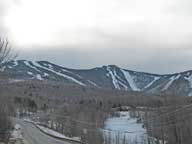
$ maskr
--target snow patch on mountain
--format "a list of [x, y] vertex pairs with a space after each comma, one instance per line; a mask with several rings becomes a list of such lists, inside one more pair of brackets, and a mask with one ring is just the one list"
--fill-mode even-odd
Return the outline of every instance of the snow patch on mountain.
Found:
[[139, 87], [138, 89], [132, 77], [129, 72], [122, 69], [121, 70], [121, 71], [124, 75], [125, 79], [126, 79], [130, 86], [133, 91], [140, 91]]
[[43, 80], [43, 79], [40, 74], [37, 74], [36, 77], [38, 80]]
[[168, 82], [162, 90], [163, 91], [167, 90], [175, 80], [179, 79], [181, 75], [180, 74], [178, 75], [172, 76], [169, 80]]
[[31, 72], [27, 72], [28, 75], [32, 75], [33, 77], [33, 73]]
[[[34, 62], [26, 60], [14, 60], [16, 61], [11, 61], [4, 66], [0, 67], [0, 71], [8, 73], [10, 75], [10, 79], [23, 80], [39, 80], [58, 81], [71, 84], [71, 83], [83, 86], [87, 86], [103, 88], [114, 88], [119, 90], [136, 91], [140, 91], [152, 93], [159, 93], [166, 90], [171, 93], [176, 90], [183, 95], [187, 95], [192, 96], [192, 71], [187, 71], [179, 73], [171, 74], [167, 74], [163, 75], [132, 71], [120, 68], [116, 66], [112, 65], [83, 70], [73, 69], [66, 68], [55, 64], [53, 64], [47, 61], [42, 61]], [[179, 87], [181, 85], [182, 89], [175, 89], [175, 79]]]
[[24, 61], [24, 64], [29, 67], [33, 69], [38, 72], [42, 72], [40, 70], [35, 67], [36, 66], [31, 65], [29, 61]]
[[12, 66], [14, 67], [18, 66], [18, 62], [19, 61], [15, 60], [13, 62], [14, 65]]
[[43, 74], [44, 77], [48, 77], [50, 75], [46, 73]]
[[184, 79], [188, 81], [190, 85], [190, 88], [192, 88], [192, 75], [191, 75], [187, 77], [184, 77]]
[[59, 72], [57, 72], [53, 70], [43, 66], [41, 66], [38, 62], [33, 64], [37, 67], [39, 67], [46, 70], [56, 74], [57, 75], [63, 77], [72, 81], [80, 85], [85, 86], [87, 86], [85, 84], [74, 78]]
[[0, 72], [4, 72], [4, 71], [6, 67], [7, 66], [2, 66], [4, 67], [0, 67]]
[[[189, 83], [190, 88], [192, 89], [192, 74], [191, 76], [189, 72], [188, 77], [184, 77], [184, 79], [188, 81]], [[188, 95], [188, 96], [192, 96], [192, 91], [191, 89]]]
[[149, 83], [149, 84], [144, 87], [144, 89], [146, 89], [150, 87], [153, 83], [160, 79], [160, 77], [154, 77], [154, 80]]
[[120, 90], [120, 87], [118, 81], [115, 76], [113, 72], [110, 68], [111, 67], [107, 66], [108, 75], [110, 75], [112, 79], [112, 82], [115, 88]]
[[88, 80], [89, 83], [96, 87], [99, 87], [96, 83], [90, 80]]

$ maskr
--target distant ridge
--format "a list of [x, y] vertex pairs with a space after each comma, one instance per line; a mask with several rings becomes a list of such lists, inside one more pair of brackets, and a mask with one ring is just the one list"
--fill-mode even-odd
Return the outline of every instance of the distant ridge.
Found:
[[66, 84], [72, 84], [76, 85], [103, 88], [108, 88], [121, 90], [134, 91], [140, 91], [148, 93], [160, 93], [165, 92], [163, 93], [178, 94], [183, 95], [192, 96], [192, 71], [187, 71], [179, 73], [171, 74], [154, 74], [123, 69], [117, 66], [113, 65], [98, 67], [90, 69], [71, 69], [60, 66], [47, 61], [36, 61], [36, 62], [25, 60], [16, 60], [10, 62], [0, 69], [10, 74], [11, 79], [18, 80], [22, 80], [57, 81], [62, 82]]

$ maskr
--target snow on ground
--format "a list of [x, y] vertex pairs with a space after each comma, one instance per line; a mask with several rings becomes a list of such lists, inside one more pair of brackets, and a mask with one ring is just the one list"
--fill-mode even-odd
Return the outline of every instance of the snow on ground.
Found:
[[170, 80], [165, 86], [162, 90], [163, 91], [167, 90], [175, 80], [180, 79], [178, 78], [182, 75], [178, 75], [176, 76], [172, 76], [170, 79]]
[[42, 76], [39, 74], [38, 74], [34, 76], [35, 75], [31, 72], [27, 72], [27, 74], [28, 74], [35, 77], [37, 80], [43, 80]]
[[14, 60], [13, 63], [14, 64], [13, 67], [16, 67], [18, 65], [18, 61], [16, 60]]
[[190, 85], [190, 88], [192, 88], [192, 75], [191, 75], [187, 77], [184, 77], [185, 80], [189, 80], [188, 81]]
[[4, 71], [6, 67], [4, 66], [2, 67], [0, 67], [0, 72], [4, 72]]
[[16, 79], [9, 79], [9, 83], [13, 83], [22, 82], [26, 80]]
[[54, 69], [52, 65], [50, 64], [47, 65], [49, 69]]
[[[192, 74], [191, 76], [189, 72], [188, 75], [188, 77], [184, 77], [184, 79], [188, 81], [191, 89], [192, 87]], [[190, 91], [188, 95], [188, 96], [192, 96], [192, 91]]]
[[118, 76], [118, 75], [116, 71], [114, 71], [114, 73], [115, 77], [116, 77], [120, 80], [121, 80], [121, 81], [119, 81], [118, 81], [120, 85], [122, 85], [125, 89], [126, 91], [128, 89], [127, 85], [123, 84], [125, 83], [120, 82], [123, 81], [126, 82], [120, 78], [122, 77]]
[[85, 84], [74, 78], [64, 74], [60, 72], [58, 72], [56, 71], [43, 66], [38, 63], [32, 63], [37, 67], [39, 67], [46, 70], [56, 74], [57, 75], [68, 79], [80, 85], [85, 86], [87, 86]]
[[43, 79], [40, 74], [37, 74], [36, 77], [38, 80], [43, 80]]
[[43, 126], [38, 125], [36, 126], [44, 132], [50, 135], [60, 138], [62, 138], [70, 140], [80, 141], [80, 138], [78, 137], [74, 137], [70, 138], [66, 136], [51, 129], [47, 128]]
[[12, 137], [16, 139], [22, 139], [21, 126], [18, 124], [16, 124], [13, 132], [12, 133]]
[[48, 73], [44, 73], [43, 75], [44, 77], [48, 77], [50, 75]]
[[93, 86], [98, 87], [99, 87], [97, 84], [90, 80], [87, 81], [93, 85]]
[[51, 135], [58, 138], [69, 139], [67, 140], [81, 141], [81, 138], [79, 137], [68, 137], [63, 134], [62, 134], [51, 129], [43, 126], [42, 125], [41, 126], [39, 122], [35, 122], [30, 119], [26, 119], [28, 118], [22, 120], [26, 121], [24, 122], [28, 122], [31, 123], [35, 125], [41, 130], [45, 133], [49, 135]]
[[39, 72], [42, 72], [40, 70], [35, 67], [36, 66], [31, 65], [29, 61], [24, 61], [24, 64], [29, 67]]
[[131, 118], [130, 116], [130, 112], [126, 111], [128, 112], [119, 112], [120, 116], [118, 117], [114, 117], [107, 119], [105, 123], [104, 134], [104, 144], [109, 144], [107, 143], [113, 144], [120, 143], [118, 144], [123, 144], [123, 141], [125, 141], [129, 143], [130, 144], [134, 143], [136, 141], [139, 143], [144, 142], [142, 141], [146, 140], [146, 130], [143, 128], [141, 123], [137, 123], [137, 119], [135, 118]]
[[118, 81], [115, 77], [109, 66], [107, 66], [107, 70], [109, 75], [111, 76], [112, 80], [112, 82], [114, 86], [116, 89], [120, 89], [120, 87], [118, 83]]
[[122, 69], [121, 68], [122, 73], [123, 73], [125, 78], [129, 84], [132, 90], [136, 91], [140, 91], [139, 87], [138, 89], [132, 77], [129, 72]]
[[33, 73], [32, 72], [28, 72], [26, 73], [33, 76]]
[[154, 80], [153, 80], [146, 86], [143, 88], [145, 89], [149, 87], [156, 81], [160, 79], [160, 77], [154, 77]]

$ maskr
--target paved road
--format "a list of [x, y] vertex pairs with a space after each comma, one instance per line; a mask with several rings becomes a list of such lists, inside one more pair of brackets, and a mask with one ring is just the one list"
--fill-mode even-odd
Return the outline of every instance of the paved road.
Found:
[[47, 135], [42, 132], [32, 124], [31, 123], [23, 122], [20, 121], [19, 123], [22, 127], [22, 131], [24, 139], [30, 144], [77, 144], [77, 143], [59, 140], [51, 137]]

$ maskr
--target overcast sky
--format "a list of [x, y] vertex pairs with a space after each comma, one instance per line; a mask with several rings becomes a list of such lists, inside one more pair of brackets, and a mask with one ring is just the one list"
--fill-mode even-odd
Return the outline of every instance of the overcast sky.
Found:
[[190, 0], [0, 0], [0, 35], [8, 37], [12, 46], [19, 54], [19, 59], [44, 60], [48, 60], [67, 67], [76, 68], [90, 68], [110, 64], [114, 64], [124, 68], [135, 70], [157, 73], [167, 73], [178, 72], [192, 69], [192, 1]]

